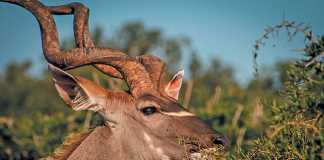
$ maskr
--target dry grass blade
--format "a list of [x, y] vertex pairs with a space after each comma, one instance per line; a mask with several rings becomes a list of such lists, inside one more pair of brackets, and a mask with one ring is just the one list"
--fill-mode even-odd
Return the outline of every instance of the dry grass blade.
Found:
[[261, 98], [257, 98], [254, 106], [254, 111], [252, 113], [251, 120], [251, 124], [254, 126], [258, 126], [262, 121], [264, 113], [263, 110], [264, 107], [260, 99]]
[[232, 133], [232, 131], [235, 127], [236, 128], [238, 122], [240, 118], [241, 114], [243, 110], [243, 106], [240, 104], [238, 105], [233, 118], [231, 124], [231, 125], [228, 130], [228, 133]]
[[185, 94], [184, 98], [184, 102], [183, 104], [186, 109], [189, 109], [189, 105], [192, 93], [193, 85], [194, 85], [194, 81], [192, 80], [188, 80], [187, 83]]
[[213, 112], [212, 110], [214, 105], [219, 101], [221, 93], [221, 88], [218, 86], [216, 86], [214, 92], [214, 93], [211, 98], [207, 101], [206, 107], [207, 113], [211, 113]]
[[246, 130], [245, 126], [244, 128], [240, 128], [238, 133], [236, 143], [237, 153], [240, 153], [241, 151], [241, 146], [244, 139], [245, 134]]

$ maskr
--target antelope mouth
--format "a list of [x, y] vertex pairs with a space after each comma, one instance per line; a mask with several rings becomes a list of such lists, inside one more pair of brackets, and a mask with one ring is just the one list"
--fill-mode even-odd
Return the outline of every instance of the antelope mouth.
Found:
[[193, 152], [189, 154], [188, 159], [191, 160], [212, 160], [220, 158], [224, 156], [225, 152], [224, 147], [222, 146], [216, 146], [214, 147], [202, 149], [197, 152]]
[[182, 137], [182, 139], [180, 139], [179, 144], [184, 146], [186, 153], [186, 155], [187, 159], [192, 160], [212, 160], [216, 158], [223, 157], [227, 151], [225, 146], [220, 144], [207, 145], [203, 144], [195, 138], [189, 137]]

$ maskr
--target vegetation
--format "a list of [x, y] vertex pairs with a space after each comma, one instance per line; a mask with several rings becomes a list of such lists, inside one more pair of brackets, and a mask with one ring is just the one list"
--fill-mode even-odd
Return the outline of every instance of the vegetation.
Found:
[[[284, 22], [282, 26], [286, 25], [290, 28], [295, 28], [296, 32], [301, 31], [304, 33], [306, 40], [306, 46], [304, 50], [304, 59], [293, 63], [288, 67], [286, 80], [283, 88], [280, 94], [283, 98], [283, 102], [279, 104], [274, 103], [270, 105], [272, 109], [271, 113], [269, 129], [265, 131], [266, 135], [255, 141], [252, 148], [247, 153], [245, 159], [324, 159], [324, 134], [323, 129], [324, 125], [323, 121], [324, 107], [324, 80], [324, 67], [323, 62], [324, 54], [324, 36], [317, 38], [306, 28], [301, 27], [301, 25], [295, 26], [295, 23]], [[287, 35], [292, 35], [289, 31]]]
[[[232, 142], [231, 149], [225, 158], [230, 159], [324, 159], [323, 115], [324, 109], [324, 80], [323, 66], [324, 37], [315, 37], [308, 27], [292, 22], [284, 21], [283, 23], [266, 29], [265, 33], [256, 43], [253, 53], [257, 57], [259, 50], [272, 33], [277, 32], [281, 29], [287, 29], [288, 36], [292, 37], [298, 33], [302, 33], [306, 39], [304, 53], [304, 58], [295, 62], [278, 62], [275, 66], [278, 77], [274, 77], [266, 72], [257, 71], [258, 75], [245, 86], [241, 86], [234, 77], [234, 72], [232, 68], [223, 64], [217, 58], [211, 59], [209, 68], [203, 68], [198, 51], [192, 50], [189, 37], [167, 37], [157, 28], [146, 28], [142, 22], [127, 23], [109, 39], [102, 36], [103, 30], [98, 26], [93, 32], [93, 36], [97, 45], [121, 49], [133, 56], [141, 54], [150, 54], [155, 53], [164, 58], [170, 66], [169, 72], [174, 73], [184, 56], [190, 56], [190, 77], [185, 81], [180, 100], [183, 105], [200, 116], [208, 123], [228, 136]], [[53, 152], [63, 141], [66, 136], [71, 133], [76, 133], [102, 123], [100, 116], [90, 112], [73, 112], [60, 100], [51, 81], [51, 77], [45, 68], [43, 73], [36, 77], [28, 74], [32, 63], [27, 61], [21, 63], [11, 62], [0, 75], [0, 127], [0, 159], [37, 159]], [[84, 67], [71, 71], [75, 74], [80, 74], [108, 88], [114, 88], [123, 87], [123, 83], [119, 80], [108, 78], [90, 67]], [[73, 41], [69, 39], [64, 41], [64, 48], [73, 47]]]

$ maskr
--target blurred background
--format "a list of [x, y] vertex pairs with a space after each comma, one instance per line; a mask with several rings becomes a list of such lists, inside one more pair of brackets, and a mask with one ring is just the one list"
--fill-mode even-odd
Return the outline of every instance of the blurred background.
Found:
[[[173, 1], [169, 0], [159, 1], [143, 0], [139, 1], [125, 0], [94, 1], [78, 0], [90, 8], [90, 27], [93, 38], [97, 46], [119, 49], [133, 56], [145, 54], [151, 54], [159, 56], [167, 62], [169, 76], [181, 69], [185, 69], [185, 80], [181, 93], [180, 102], [187, 108], [198, 115], [215, 128], [230, 138], [232, 146], [227, 158], [241, 158], [250, 154], [243, 152], [251, 148], [257, 139], [266, 135], [268, 126], [273, 124], [273, 106], [279, 106], [286, 103], [287, 96], [283, 96], [282, 91], [286, 88], [285, 82], [290, 80], [287, 72], [289, 67], [305, 57], [303, 48], [308, 48], [309, 34], [316, 33], [320, 34], [324, 32], [324, 23], [322, 13], [323, 0], [297, 1], [261, 1], [255, 0], [245, 1], [223, 0], [217, 1], [209, 0], [203, 1], [185, 0]], [[51, 82], [51, 77], [47, 70], [47, 64], [42, 54], [39, 28], [37, 22], [33, 16], [22, 8], [0, 2], [0, 159], [35, 159], [52, 153], [62, 142], [69, 133], [75, 133], [103, 123], [99, 116], [90, 112], [73, 112], [61, 101]], [[62, 48], [67, 49], [74, 47], [72, 16], [55, 16]], [[107, 77], [89, 67], [82, 67], [71, 72], [82, 75], [107, 88], [118, 88], [123, 85], [121, 81]], [[56, 0], [58, 1], [43, 0], [45, 5], [61, 5], [72, 1]], [[321, 89], [310, 93], [322, 93]]]

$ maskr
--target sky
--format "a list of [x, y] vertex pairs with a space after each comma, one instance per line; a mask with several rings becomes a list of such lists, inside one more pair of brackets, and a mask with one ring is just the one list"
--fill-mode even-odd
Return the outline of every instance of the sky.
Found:
[[[72, 0], [86, 4], [90, 10], [90, 28], [99, 25], [103, 27], [105, 31], [105, 35], [109, 36], [121, 26], [127, 22], [132, 21], [143, 21], [146, 26], [161, 28], [164, 34], [168, 36], [174, 36], [185, 35], [191, 38], [193, 47], [197, 50], [205, 65], [213, 57], [219, 58], [224, 64], [232, 66], [235, 71], [235, 76], [238, 81], [243, 84], [253, 77], [252, 49], [256, 39], [260, 37], [267, 26], [272, 26], [279, 23], [284, 19], [305, 23], [310, 25], [315, 33], [319, 35], [324, 33], [323, 0], [296, 0], [292, 1], [286, 0], [200, 0], [96, 0]], [[0, 73], [4, 69], [7, 63], [13, 61], [21, 61], [27, 59], [31, 60], [36, 64], [32, 71], [37, 74], [46, 64], [42, 55], [39, 27], [34, 17], [22, 8], [4, 3], [0, 3]], [[284, 33], [268, 42], [269, 44], [261, 49], [261, 54], [258, 60], [259, 66], [269, 66], [281, 60], [288, 60], [298, 57], [301, 53], [294, 52], [291, 50], [303, 47], [303, 38], [297, 37], [292, 42], [288, 42]], [[56, 22], [61, 40], [72, 35], [72, 16], [56, 16]], [[60, 5], [73, 1], [67, 0], [44, 0], [43, 3], [47, 5]], [[186, 70], [185, 61], [182, 66]], [[277, 47], [272, 47], [274, 43]]]

